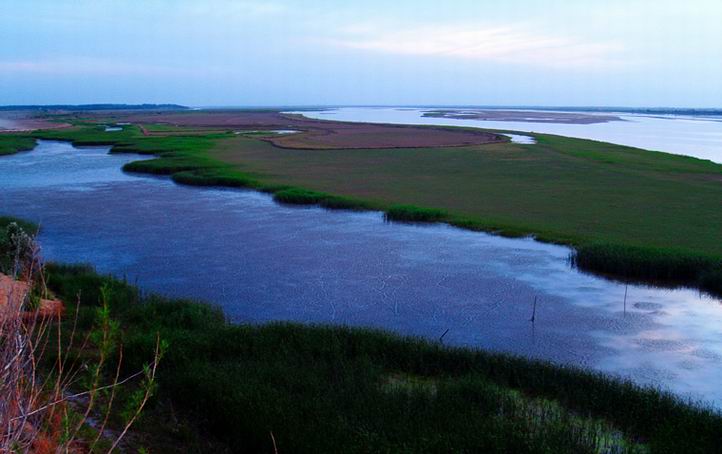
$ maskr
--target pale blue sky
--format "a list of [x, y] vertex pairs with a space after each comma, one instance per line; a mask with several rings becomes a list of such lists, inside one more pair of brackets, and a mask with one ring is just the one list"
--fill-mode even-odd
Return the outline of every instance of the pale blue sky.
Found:
[[574, 0], [323, 1], [139, 0], [2, 0], [0, 19], [0, 104], [123, 102], [173, 102], [196, 105], [479, 104], [514, 105], [722, 106], [722, 0]]

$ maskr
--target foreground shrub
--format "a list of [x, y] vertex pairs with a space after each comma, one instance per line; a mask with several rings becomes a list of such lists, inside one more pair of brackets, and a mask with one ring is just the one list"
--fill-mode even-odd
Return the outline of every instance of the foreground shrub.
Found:
[[[115, 450], [130, 428], [137, 420], [156, 388], [157, 366], [166, 346], [156, 336], [156, 346], [149, 357], [154, 359], [128, 376], [121, 376], [122, 350], [118, 323], [110, 317], [111, 288], [105, 285], [98, 290], [102, 298], [94, 303], [93, 321], [86, 331], [78, 328], [77, 317], [70, 324], [69, 331], [63, 331], [68, 325], [62, 322], [63, 306], [60, 301], [50, 300], [45, 273], [37, 254], [39, 249], [34, 240], [16, 223], [11, 222], [3, 239], [6, 245], [0, 252], [0, 262], [12, 263], [13, 277], [0, 274], [0, 453], [25, 452], [39, 453], [64, 452], [73, 453]], [[126, 382], [136, 387], [121, 398], [118, 392]], [[112, 438], [104, 430], [110, 426], [111, 420], [117, 430]], [[71, 273], [79, 270], [67, 269]]]

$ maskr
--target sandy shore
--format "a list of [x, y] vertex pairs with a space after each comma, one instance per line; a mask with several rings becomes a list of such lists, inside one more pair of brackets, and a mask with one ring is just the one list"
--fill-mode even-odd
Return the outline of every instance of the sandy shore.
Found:
[[521, 110], [468, 110], [450, 109], [448, 110], [431, 110], [424, 113], [423, 117], [459, 119], [495, 121], [513, 121], [539, 123], [593, 124], [598, 123], [604, 123], [612, 121], [624, 121], [616, 115], [582, 113], [570, 112], [564, 112]]

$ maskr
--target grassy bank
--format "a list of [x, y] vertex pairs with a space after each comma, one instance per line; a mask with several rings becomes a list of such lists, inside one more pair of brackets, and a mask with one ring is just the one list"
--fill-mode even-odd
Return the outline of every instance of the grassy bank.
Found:
[[31, 137], [23, 135], [9, 134], [5, 133], [0, 135], [0, 156], [13, 154], [21, 151], [25, 151], [33, 149], [36, 143], [35, 139]]
[[246, 187], [273, 193], [278, 202], [321, 205], [330, 208], [375, 209], [385, 211], [388, 220], [446, 222], [460, 227], [511, 236], [533, 235], [543, 241], [567, 244], [577, 248], [576, 262], [581, 268], [625, 279], [647, 280], [674, 285], [690, 285], [721, 295], [722, 281], [722, 209], [722, 166], [708, 161], [585, 140], [537, 134], [537, 145], [501, 144], [449, 148], [374, 150], [283, 150], [254, 137], [227, 133], [176, 135], [165, 137], [143, 136], [138, 128], [127, 125], [122, 132], [106, 133], [98, 126], [81, 126], [71, 129], [35, 133], [40, 138], [71, 140], [80, 145], [111, 143], [113, 152], [135, 152], [157, 155], [156, 159], [133, 162], [124, 167], [129, 171], [169, 175], [179, 183], [196, 185]]
[[385, 219], [392, 221], [409, 222], [441, 222], [448, 219], [448, 215], [446, 211], [437, 209], [423, 208], [411, 205], [393, 205], [386, 210], [385, 215]]
[[[133, 371], [153, 351], [156, 331], [170, 343], [159, 376], [159, 393], [145, 429], [162, 431], [179, 445], [200, 446], [197, 436], [210, 436], [220, 443], [213, 449], [240, 452], [273, 452], [272, 436], [280, 452], [595, 452], [615, 445], [622, 452], [714, 452], [722, 429], [722, 415], [689, 405], [669, 395], [592, 373], [508, 356], [454, 348], [370, 330], [278, 324], [254, 326], [228, 324], [220, 311], [202, 304], [151, 296], [141, 297], [136, 289], [120, 281], [97, 275], [88, 267], [49, 266], [48, 274], [51, 287], [69, 301], [81, 294], [81, 320], [93, 311], [101, 285], [111, 287], [112, 313], [122, 326], [126, 367]], [[185, 425], [181, 430], [165, 415], [171, 408]], [[152, 444], [152, 435], [140, 432], [141, 441]]]
[[650, 248], [609, 244], [590, 244], [578, 246], [572, 260], [578, 267], [625, 278], [660, 283], [684, 285], [690, 282], [696, 282], [703, 289], [722, 296], [722, 262], [717, 256], [706, 254], [701, 254], [683, 250], [676, 250], [672, 248], [665, 250]]

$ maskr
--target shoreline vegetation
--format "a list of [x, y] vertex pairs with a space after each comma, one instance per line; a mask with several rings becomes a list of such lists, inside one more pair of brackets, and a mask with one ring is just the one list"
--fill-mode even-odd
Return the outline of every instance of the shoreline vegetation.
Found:
[[0, 217], [0, 364], [0, 452], [31, 452], [37, 454], [55, 452], [113, 452], [119, 447], [126, 447], [122, 440], [140, 416], [156, 389], [155, 374], [166, 344], [158, 339], [152, 363], [146, 362], [140, 370], [120, 379], [123, 354], [118, 342], [118, 324], [110, 318], [107, 287], [96, 289], [102, 296], [93, 308], [83, 308], [83, 320], [79, 323], [79, 317], [65, 317], [66, 305], [55, 296], [48, 286], [44, 267], [39, 255], [39, 246], [31, 232], [39, 229], [36, 225], [6, 217]]
[[36, 145], [36, 142], [34, 138], [26, 136], [19, 136], [12, 134], [4, 134], [0, 136], [0, 156], [14, 154], [19, 152], [32, 150]]
[[[219, 309], [203, 303], [142, 294], [138, 289], [117, 278], [97, 274], [89, 265], [47, 264], [47, 286], [64, 302], [78, 301], [81, 327], [94, 317], [104, 288], [111, 296], [111, 314], [123, 330], [124, 370], [136, 370], [153, 352], [158, 334], [169, 346], [158, 372], [158, 390], [132, 440], [158, 450], [274, 452], [333, 452], [475, 450], [513, 452], [711, 452], [719, 448], [722, 419], [720, 412], [697, 402], [689, 402], [671, 394], [598, 373], [502, 354], [456, 348], [368, 329], [274, 323], [259, 326], [231, 324]], [[231, 142], [272, 145], [228, 132], [186, 135], [181, 130], [170, 136], [145, 136], [137, 126], [127, 125], [120, 132], [105, 133], [104, 126], [84, 123], [68, 129], [9, 135], [17, 145], [41, 139], [70, 141], [79, 146], [108, 145], [114, 153], [153, 154], [158, 158], [126, 164], [126, 170], [171, 176], [178, 183], [206, 186], [244, 187], [272, 193], [279, 203], [320, 205], [329, 208], [382, 210], [390, 221], [443, 222], [478, 230], [495, 230], [456, 218], [450, 211], [350, 197], [279, 183], [217, 158], [218, 146]], [[620, 266], [628, 276], [657, 278], [687, 284], [696, 283], [701, 268], [719, 266], [718, 257], [695, 253], [651, 250], [576, 243], [562, 238], [559, 242], [576, 245], [578, 261], [587, 247], [599, 270], [617, 273]], [[494, 232], [516, 236], [532, 233], [522, 228]], [[12, 220], [0, 217], [0, 233]], [[650, 259], [661, 262], [650, 268]], [[542, 240], [555, 241], [552, 234]]]
[[[53, 265], [48, 268], [57, 290], [67, 298], [79, 291], [90, 296], [96, 285], [113, 285], [114, 314], [125, 330], [124, 349], [128, 369], [135, 367], [152, 354], [156, 331], [170, 346], [158, 373], [158, 400], [183, 413], [192, 431], [204, 434], [237, 452], [272, 452], [273, 441], [286, 452], [420, 452], [439, 450], [506, 452], [620, 452], [712, 452], [722, 427], [722, 417], [718, 412], [693, 404], [666, 393], [594, 373], [510, 356], [455, 348], [367, 329], [274, 323], [258, 326], [229, 324], [219, 310], [201, 303], [138, 296], [138, 290], [120, 281], [95, 274], [91, 268]], [[157, 407], [155, 417], [161, 420], [164, 407]]]
[[[34, 139], [65, 140], [80, 146], [109, 145], [112, 153], [155, 154], [155, 159], [130, 162], [123, 167], [126, 171], [170, 176], [176, 183], [199, 186], [241, 187], [271, 193], [279, 203], [322, 206], [329, 209], [378, 210], [384, 212], [386, 220], [406, 222], [444, 222], [457, 227], [512, 237], [532, 236], [540, 241], [572, 246], [571, 262], [580, 269], [617, 280], [667, 286], [691, 286], [717, 296], [722, 295], [722, 211], [713, 209], [722, 196], [722, 165], [693, 158], [653, 152], [599, 142], [534, 133], [537, 145], [497, 144], [478, 145], [485, 155], [473, 147], [416, 149], [330, 150], [283, 150], [264, 140], [274, 132], [237, 134], [228, 129], [186, 132], [183, 127], [160, 124], [147, 127], [124, 125], [122, 132], [104, 132], [103, 120], [123, 120], [124, 116], [89, 118], [83, 112], [78, 118], [59, 117], [64, 121], [74, 121], [75, 127], [0, 136], [0, 154], [29, 149]], [[499, 166], [499, 181], [481, 188], [489, 193], [475, 196], [483, 210], [498, 214], [486, 217], [473, 214], [476, 208], [462, 196], [457, 199], [459, 209], [423, 186], [438, 173], [444, 177], [464, 171], [465, 159], [476, 165]], [[380, 179], [381, 159], [389, 160], [389, 167], [401, 169]], [[338, 160], [355, 183], [351, 187], [333, 167]], [[414, 197], [435, 200], [434, 204], [407, 203]], [[548, 194], [536, 195], [540, 182], [549, 184]], [[483, 184], [474, 181], [459, 191], [473, 191]], [[413, 166], [414, 160], [423, 162], [423, 168], [404, 170], [403, 165]], [[187, 119], [197, 113], [185, 111], [174, 114]], [[586, 212], [577, 219], [566, 209]], [[533, 159], [540, 159], [549, 169], [540, 169]], [[330, 169], [317, 177], [314, 173], [318, 167]], [[384, 190], [373, 187], [376, 178], [384, 186]], [[525, 185], [524, 176], [534, 180], [534, 185]], [[503, 219], [511, 210], [516, 220]], [[442, 168], [448, 164], [439, 153], [447, 154], [449, 170]], [[368, 166], [372, 160], [374, 167], [355, 171], [361, 166]], [[392, 178], [403, 181], [394, 189]], [[675, 197], [673, 209], [665, 207]], [[619, 204], [630, 205], [619, 213]], [[698, 218], [704, 210], [707, 220]], [[524, 218], [533, 215], [537, 222]], [[700, 203], [711, 205], [707, 211]]]
[[[146, 295], [125, 281], [98, 274], [88, 265], [45, 264], [47, 288], [69, 305], [68, 312], [78, 316], [65, 318], [63, 324], [77, 323], [80, 337], [92, 324], [100, 310], [113, 320], [122, 346], [122, 374], [140, 369], [157, 348], [159, 338], [167, 347], [154, 379], [157, 385], [142, 418], [126, 441], [126, 446], [157, 452], [307, 452], [528, 452], [703, 453], [716, 451], [722, 427], [722, 413], [663, 391], [597, 373], [504, 354], [459, 348], [370, 329], [282, 323], [248, 325], [231, 323], [218, 308], [199, 302]], [[0, 220], [1, 233], [13, 219], [4, 218]]]

